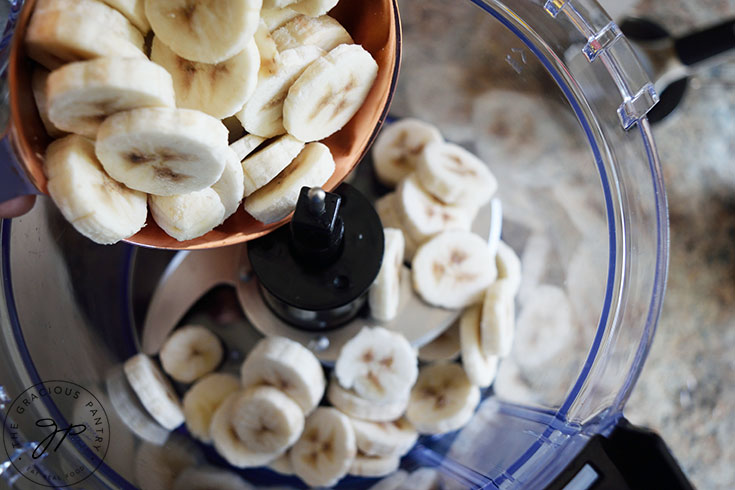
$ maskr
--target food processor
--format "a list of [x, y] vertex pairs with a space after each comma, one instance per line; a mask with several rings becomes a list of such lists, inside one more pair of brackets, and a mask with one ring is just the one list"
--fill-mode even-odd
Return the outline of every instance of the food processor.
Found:
[[[400, 0], [402, 65], [390, 112], [391, 118], [415, 117], [435, 124], [448, 140], [465, 147], [484, 160], [498, 180], [503, 213], [502, 238], [522, 257], [523, 277], [516, 306], [517, 330], [514, 346], [469, 424], [452, 434], [422, 437], [400, 465], [405, 472], [432, 469], [441, 488], [688, 488], [685, 479], [659, 438], [627, 424], [622, 413], [653, 340], [666, 282], [668, 235], [666, 198], [656, 150], [646, 115], [659, 97], [618, 26], [594, 0]], [[304, 488], [300, 480], [265, 469], [239, 470], [228, 466], [209, 446], [192, 442], [183, 427], [169, 434], [146, 413], [125, 381], [121, 363], [140, 351], [154, 353], [167, 332], [180, 323], [205, 324], [225, 342], [227, 354], [222, 370], [236, 373], [249, 349], [264, 335], [286, 335], [306, 345], [328, 365], [351, 324], [326, 330], [315, 324], [297, 326], [262, 294], [245, 257], [249, 244], [210, 250], [175, 252], [128, 245], [98, 246], [76, 233], [47, 199], [41, 199], [30, 214], [3, 222], [0, 231], [0, 269], [3, 290], [0, 301], [0, 406], [3, 410], [5, 452], [0, 458], [0, 480], [5, 487], [160, 488], [160, 475], [178, 465], [214, 466], [233, 472], [256, 487]], [[54, 419], [59, 427], [72, 427], [83, 419], [106, 430], [102, 441], [70, 431], [69, 440], [42, 458], [32, 458], [41, 434], [37, 420]], [[407, 314], [401, 325], [418, 330], [410, 339], [417, 349], [438, 335], [447, 324], [448, 311]], [[387, 192], [374, 178], [369, 154], [348, 179], [370, 201]], [[44, 396], [17, 412], [26, 390], [38, 385], [80, 393], [77, 398]], [[21, 2], [12, 2], [2, 48], [7, 49]], [[352, 477], [340, 481], [340, 488], [368, 488], [378, 480]], [[159, 303], [173, 297], [177, 304]]]

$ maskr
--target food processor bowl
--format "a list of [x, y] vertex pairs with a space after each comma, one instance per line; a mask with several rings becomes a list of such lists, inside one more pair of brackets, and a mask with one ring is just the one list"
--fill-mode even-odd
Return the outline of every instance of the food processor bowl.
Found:
[[[516, 305], [517, 330], [512, 355], [501, 361], [499, 373], [469, 424], [453, 434], [423, 437], [401, 463], [405, 471], [427, 466], [436, 470], [444, 488], [543, 488], [555, 479], [596, 434], [608, 435], [616, 426], [648, 352], [659, 316], [666, 280], [668, 233], [666, 201], [658, 159], [646, 114], [658, 98], [620, 30], [594, 0], [455, 0], [401, 0], [403, 58], [401, 72], [391, 111], [392, 118], [415, 117], [437, 125], [446, 139], [467, 148], [486, 162], [498, 181], [503, 210], [503, 239], [522, 257], [523, 277]], [[181, 255], [125, 245], [98, 246], [76, 233], [45, 198], [26, 217], [3, 221], [0, 231], [0, 336], [0, 404], [6, 412], [5, 439], [12, 422], [15, 445], [0, 468], [0, 479], [19, 488], [33, 488], [33, 478], [45, 478], [49, 486], [59, 485], [55, 478], [72, 475], [88, 489], [145, 487], [152, 471], [141, 471], [140, 453], [162, 444], [168, 453], [184, 450], [200, 464], [226, 467], [259, 487], [274, 485], [304, 488], [296, 478], [280, 475], [267, 469], [239, 470], [230, 467], [208, 446], [191, 442], [182, 427], [170, 435], [148, 416], [124, 381], [121, 364], [140, 350], [141, 328], [149, 301], [167, 266]], [[78, 406], [46, 397], [24, 414], [13, 413], [14, 401], [29, 387], [54, 380], [73, 383], [89, 391], [103, 408], [109, 425], [109, 448], [101, 458], [88, 434], [35, 461], [36, 477], [30, 477], [18, 461], [30, 457], [37, 432], [33, 421], [47, 417], [66, 427]], [[228, 293], [216, 290], [190, 312], [186, 320], [207, 323], [224, 341], [229, 350], [222, 370], [236, 372], [247, 350], [262, 335], [244, 318], [212, 321], [211, 306]], [[372, 199], [388, 190], [375, 182], [369, 157], [358, 168], [353, 183]], [[350, 477], [339, 483], [343, 488], [368, 488], [375, 480]], [[582, 478], [595, 480], [594, 470]]]

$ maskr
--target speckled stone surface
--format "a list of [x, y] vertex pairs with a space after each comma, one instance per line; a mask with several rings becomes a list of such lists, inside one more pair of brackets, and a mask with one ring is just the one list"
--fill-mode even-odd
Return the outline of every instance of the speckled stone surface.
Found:
[[[669, 280], [663, 312], [650, 355], [626, 409], [626, 414], [632, 422], [653, 428], [661, 434], [696, 487], [702, 489], [732, 489], [735, 485], [735, 326], [735, 60], [730, 61], [698, 74], [693, 78], [689, 93], [678, 111], [653, 129], [668, 192], [671, 235]], [[731, 0], [710, 0], [697, 2], [642, 0], [634, 8], [635, 13], [658, 21], [673, 33], [682, 34], [691, 29], [735, 16], [735, 2]]]

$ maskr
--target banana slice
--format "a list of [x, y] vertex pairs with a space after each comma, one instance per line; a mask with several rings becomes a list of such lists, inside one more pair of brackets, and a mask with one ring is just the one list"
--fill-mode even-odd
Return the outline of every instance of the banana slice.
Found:
[[224, 354], [222, 345], [218, 337], [205, 327], [194, 325], [190, 325], [179, 328], [171, 334], [162, 347], [159, 356], [164, 371], [177, 381], [184, 383], [190, 383], [211, 372], [221, 363]]
[[297, 2], [299, 0], [263, 0], [262, 4], [263, 12], [265, 11], [278, 10], [288, 6]]
[[144, 39], [141, 33], [120, 13], [106, 5], [93, 0], [39, 0], [36, 4], [25, 37], [26, 51], [30, 57], [51, 71], [68, 62], [108, 56], [146, 59], [143, 51]]
[[[402, 485], [408, 476], [408, 472], [402, 470], [398, 470], [388, 477], [384, 478], [374, 485], [367, 490], [398, 490], [405, 487], [402, 487]], [[412, 488], [407, 490], [417, 490]]]
[[348, 471], [349, 475], [365, 477], [381, 477], [389, 475], [398, 469], [400, 462], [400, 456], [371, 456], [358, 453]]
[[93, 142], [81, 136], [69, 135], [50, 144], [45, 154], [44, 172], [48, 180], [48, 190], [52, 199], [63, 215], [77, 231], [97, 243], [104, 244], [115, 243], [134, 234], [144, 226], [147, 215], [146, 195], [142, 193], [129, 189], [108, 176], [95, 156]]
[[406, 338], [400, 334], [381, 327], [364, 327], [358, 334], [342, 346], [334, 368], [335, 375], [341, 386], [346, 389], [354, 389], [357, 395], [367, 400], [381, 403], [398, 401], [406, 398], [416, 380], [418, 373], [416, 353]]
[[346, 390], [340, 386], [339, 382], [334, 378], [330, 381], [327, 393], [327, 398], [331, 404], [350, 417], [377, 422], [389, 422], [398, 419], [405, 412], [408, 401], [408, 396], [404, 399], [393, 402], [381, 403], [375, 402], [361, 398], [351, 390]]
[[[269, 6], [269, 0], [264, 0], [261, 12], [261, 19], [266, 25], [269, 32], [271, 32], [284, 25], [289, 21], [300, 14], [292, 9], [281, 6], [275, 6], [271, 0]], [[284, 5], [289, 5], [296, 2], [295, 1], [286, 0], [288, 3]]]
[[456, 144], [435, 141], [427, 144], [419, 155], [416, 167], [416, 174], [423, 187], [434, 196], [446, 203], [460, 203], [467, 206], [481, 207], [489, 202], [497, 189], [497, 181], [488, 168], [486, 164], [471, 153]]
[[260, 66], [258, 74], [259, 78], [273, 75], [277, 72], [280, 59], [280, 55], [277, 46], [265, 21], [261, 18], [258, 28], [254, 35], [254, 39], [260, 58]]
[[377, 320], [383, 322], [388, 322], [394, 319], [397, 315], [400, 302], [400, 277], [403, 265], [403, 259], [405, 243], [401, 230], [387, 227], [384, 231], [384, 238], [385, 242], [383, 260], [379, 273], [368, 293], [368, 300], [370, 308], [370, 315]]
[[420, 348], [418, 355], [419, 360], [426, 362], [447, 361], [455, 359], [459, 355], [461, 350], [460, 337], [460, 324], [456, 322], [429, 343]]
[[460, 321], [460, 335], [462, 359], [462, 365], [470, 381], [474, 385], [484, 388], [492, 384], [498, 372], [499, 356], [485, 353], [482, 344], [481, 323], [482, 309], [481, 305], [475, 305], [464, 311]]
[[377, 63], [365, 49], [358, 45], [339, 45], [323, 57], [310, 64], [289, 90], [283, 105], [283, 125], [289, 133], [306, 142], [321, 140], [341, 129], [354, 115], [363, 104], [377, 75]]
[[231, 58], [244, 49], [251, 40], [258, 26], [262, 0], [252, 0], [224, 1], [210, 0], [193, 2], [189, 0], [145, 0], [145, 13], [155, 35], [174, 52], [185, 59], [198, 62], [215, 64]]
[[420, 244], [441, 232], [449, 230], [458, 230], [469, 231], [477, 212], [477, 208], [446, 204], [443, 203], [424, 190], [415, 175], [411, 175], [400, 183], [396, 192], [397, 208], [408, 235], [416, 242]]
[[351, 422], [355, 433], [357, 446], [360, 452], [368, 456], [399, 457], [404, 455], [413, 447], [418, 437], [418, 433], [411, 424], [404, 418], [389, 422], [373, 422], [352, 418]]
[[353, 39], [343, 26], [335, 19], [327, 15], [312, 17], [305, 15], [298, 15], [271, 32], [278, 51], [284, 51], [289, 49], [307, 45], [316, 46], [328, 52], [342, 44], [354, 44]]
[[310, 187], [321, 186], [325, 184], [334, 172], [335, 166], [334, 160], [328, 147], [320, 143], [309, 143], [289, 165], [269, 183], [246, 198], [243, 205], [244, 209], [257, 220], [266, 223], [274, 223], [288, 216], [295, 208], [301, 188], [305, 186]]
[[521, 262], [519, 257], [511, 247], [501, 240], [498, 244], [496, 259], [496, 265], [498, 272], [497, 278], [506, 280], [509, 284], [509, 288], [513, 296], [517, 295], [520, 289], [522, 277], [521, 269]]
[[432, 142], [442, 142], [443, 138], [438, 128], [431, 124], [417, 119], [406, 118], [384, 126], [375, 142], [372, 151], [373, 163], [376, 176], [380, 182], [389, 187], [394, 187], [402, 180], [414, 172], [418, 159], [426, 145]]
[[169, 430], [173, 430], [184, 422], [184, 416], [181, 405], [173, 388], [160, 370], [150, 358], [144, 354], [140, 353], [127, 360], [124, 364], [124, 371], [128, 381], [143, 405], [150, 414], [160, 425]]
[[234, 151], [238, 158], [239, 163], [243, 160], [267, 139], [265, 138], [251, 134], [247, 134], [230, 144], [230, 148]]
[[285, 135], [280, 137], [257, 152], [249, 156], [242, 161], [242, 166], [244, 174], [244, 197], [249, 196], [259, 189], [267, 184], [271, 181], [289, 165], [299, 154], [304, 149], [305, 143], [299, 140], [290, 135]]
[[309, 486], [331, 486], [337, 483], [349, 470], [356, 456], [356, 446], [355, 435], [348, 417], [337, 410], [329, 407], [319, 407], [307, 418], [302, 436], [290, 450], [290, 457], [295, 474]]
[[242, 165], [238, 156], [231, 146], [229, 151], [224, 152], [226, 156], [224, 169], [220, 178], [212, 187], [219, 197], [224, 208], [224, 214], [223, 221], [236, 212], [243, 198], [244, 190], [244, 174]]
[[394, 228], [399, 229], [403, 232], [404, 242], [404, 259], [410, 262], [413, 258], [418, 246], [414, 239], [411, 237], [402, 221], [400, 214], [397, 208], [398, 202], [395, 192], [391, 192], [378, 199], [375, 203], [375, 208], [380, 218], [384, 228]]
[[220, 121], [202, 112], [186, 109], [162, 108], [144, 108], [114, 114], [104, 121], [98, 131], [95, 152], [106, 171], [115, 179], [131, 188], [156, 195], [167, 196], [189, 193], [207, 188], [219, 180], [224, 168], [226, 158], [224, 154], [228, 149], [227, 129]]
[[406, 416], [420, 434], [442, 434], [456, 430], [464, 426], [471, 418], [480, 400], [480, 389], [471, 383], [461, 366], [455, 363], [437, 363], [422, 368], [417, 381], [412, 390]]
[[303, 46], [283, 51], [278, 55], [274, 72], [261, 71], [255, 90], [236, 115], [246, 130], [250, 133], [265, 137], [273, 137], [287, 132], [283, 124], [283, 105], [290, 88], [309, 65], [326, 53], [316, 46]]
[[287, 452], [272, 462], [267, 465], [267, 469], [268, 468], [280, 474], [285, 475], [293, 475], [294, 473], [293, 466], [290, 459], [290, 454]]
[[144, 107], [175, 107], [174, 87], [170, 75], [160, 66], [148, 60], [133, 58], [99, 58], [92, 60], [69, 63], [51, 73], [47, 81], [48, 115], [55, 126], [65, 131], [76, 133], [94, 139], [101, 124], [109, 115], [119, 112]]
[[313, 353], [300, 344], [285, 337], [269, 337], [260, 341], [248, 355], [241, 369], [241, 384], [245, 388], [261, 385], [269, 385], [279, 389], [291, 397], [301, 408], [305, 414], [309, 414], [318, 404], [324, 394], [326, 382], [320, 362]]
[[232, 426], [239, 437], [250, 449], [257, 452], [270, 453], [276, 452], [281, 453], [295, 443], [301, 435], [304, 427], [304, 414], [299, 405], [291, 398], [281, 391], [270, 386], [257, 386], [239, 395], [233, 405]]
[[102, 1], [122, 14], [144, 35], [150, 31], [150, 25], [146, 17], [144, 6], [145, 0], [102, 0]]
[[462, 308], [481, 301], [483, 293], [496, 278], [497, 271], [485, 241], [477, 235], [462, 231], [448, 231], [440, 234], [419, 248], [412, 263], [412, 275], [414, 288], [427, 303], [444, 308]]
[[217, 192], [212, 187], [201, 190], [179, 195], [165, 196], [149, 195], [149, 205], [153, 219], [168, 235], [179, 241], [191, 240], [207, 233], [223, 222], [225, 218], [225, 208]]
[[507, 357], [510, 353], [512, 348], [515, 328], [515, 306], [513, 290], [513, 285], [506, 279], [498, 279], [487, 290], [483, 301], [481, 323], [482, 351], [487, 356]]
[[170, 438], [161, 445], [155, 445], [144, 441], [138, 448], [135, 454], [134, 472], [136, 485], [142, 490], [172, 490], [175, 479], [187, 468], [198, 464], [190, 447], [183, 442], [184, 438]]
[[314, 17], [324, 15], [338, 3], [338, 0], [301, 0], [289, 6], [293, 9], [306, 15]]
[[261, 60], [257, 45], [252, 39], [246, 44], [244, 49], [230, 58], [215, 64], [190, 61], [177, 55], [158, 38], [153, 38], [151, 52], [151, 60], [166, 69], [173, 79], [177, 107], [199, 110], [220, 119], [231, 116], [238, 112], [253, 93], [257, 83]]
[[56, 127], [50, 120], [48, 114], [48, 108], [46, 84], [50, 72], [42, 67], [36, 67], [33, 72], [31, 82], [32, 90], [34, 98], [41, 120], [48, 135], [54, 138], [58, 138], [64, 136], [65, 132]]
[[264, 453], [253, 451], [248, 446], [238, 435], [233, 424], [233, 418], [235, 405], [241, 393], [237, 392], [229, 395], [222, 403], [213, 415], [210, 427], [210, 432], [215, 449], [229, 464], [238, 468], [246, 468], [266, 465], [280, 456], [282, 452]]
[[190, 467], [181, 472], [174, 482], [171, 488], [177, 490], [254, 490], [255, 488], [233, 472], [213, 467]]
[[238, 391], [240, 387], [239, 379], [231, 374], [221, 373], [212, 373], [201, 378], [186, 392], [183, 398], [183, 408], [187, 429], [192, 436], [205, 443], [211, 443], [210, 426], [211, 420], [214, 413], [227, 396]]

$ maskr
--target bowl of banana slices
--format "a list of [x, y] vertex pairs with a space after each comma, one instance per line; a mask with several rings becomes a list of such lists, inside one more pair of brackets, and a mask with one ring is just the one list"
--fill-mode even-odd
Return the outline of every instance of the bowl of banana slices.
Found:
[[155, 0], [27, 0], [18, 18], [8, 65], [11, 123], [9, 138], [16, 158], [32, 184], [41, 192], [49, 195], [65, 218], [81, 233], [101, 245], [123, 241], [155, 248], [182, 249], [210, 248], [244, 242], [265, 234], [289, 220], [302, 186], [337, 187], [364, 155], [384, 119], [395, 86], [400, 57], [400, 22], [394, 0], [363, 2], [351, 0], [257, 0], [223, 1]]

